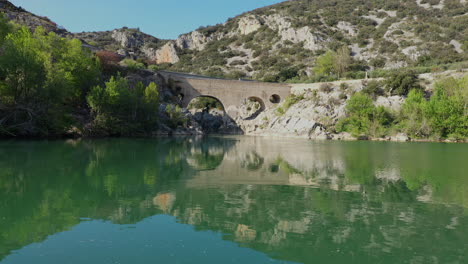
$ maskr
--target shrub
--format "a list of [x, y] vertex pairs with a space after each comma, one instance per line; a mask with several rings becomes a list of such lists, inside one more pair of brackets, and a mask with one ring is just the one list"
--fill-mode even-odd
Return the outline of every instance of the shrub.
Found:
[[321, 84], [319, 89], [321, 90], [319, 91], [326, 93], [331, 93], [329, 92], [333, 91], [333, 89], [332, 84], [328, 83], [325, 83]]
[[236, 60], [232, 61], [229, 65], [232, 66], [245, 65], [246, 63], [246, 61], [242, 60]]
[[297, 95], [293, 94], [287, 97], [286, 97], [283, 105], [285, 109], [286, 110], [287, 110], [293, 105], [297, 103], [302, 100], [304, 100], [304, 95]]
[[429, 121], [426, 116], [427, 108], [428, 104], [421, 91], [412, 90], [409, 94], [402, 107], [400, 115], [401, 124], [399, 125], [401, 130], [405, 133], [413, 137], [422, 138], [430, 136], [432, 132]]
[[169, 118], [169, 125], [172, 129], [176, 129], [177, 127], [181, 126], [185, 127], [186, 125], [187, 127], [188, 119], [183, 112], [181, 107], [177, 105], [175, 106], [171, 105], [167, 105], [165, 111]]
[[382, 57], [378, 57], [376, 58], [372, 58], [369, 63], [370, 65], [371, 66], [375, 68], [383, 68], [385, 66], [386, 62], [386, 58]]
[[293, 78], [298, 77], [298, 69], [294, 67], [292, 67], [290, 68], [282, 69], [279, 73], [277, 77], [277, 81], [282, 82], [284, 82], [288, 80], [293, 79]]
[[109, 67], [117, 65], [122, 59], [122, 56], [114, 52], [104, 50], [96, 52], [96, 55], [99, 59], [103, 67]]
[[408, 97], [403, 106], [400, 117], [401, 121], [401, 129], [410, 135], [417, 137], [428, 137], [433, 136], [443, 138], [466, 139], [468, 136], [468, 76], [460, 79], [449, 78], [438, 82], [435, 87], [434, 94], [427, 102], [421, 91], [413, 90], [408, 94]]
[[276, 108], [276, 111], [277, 115], [282, 115], [286, 112], [287, 112], [289, 108], [300, 101], [305, 99], [304, 95], [299, 95], [291, 94], [290, 96], [286, 97], [282, 105]]
[[285, 111], [283, 107], [277, 107], [276, 109], [276, 113], [279, 117], [280, 116], [284, 115], [286, 111]]
[[223, 110], [223, 106], [222, 105], [217, 99], [209, 97], [198, 97], [191, 102], [188, 107], [190, 109], [203, 109], [207, 110], [212, 109], [216, 109]]
[[125, 66], [126, 66], [131, 70], [136, 70], [145, 69], [146, 67], [143, 63], [133, 60], [129, 59], [125, 59], [120, 63]]
[[382, 82], [374, 80], [370, 81], [369, 81], [362, 91], [364, 93], [368, 95], [375, 100], [378, 96], [383, 96], [385, 93], [384, 89], [382, 88], [383, 84]]
[[436, 84], [436, 87], [434, 93], [429, 102], [427, 109], [427, 116], [430, 120], [433, 131], [437, 134], [444, 138], [450, 137], [459, 138], [464, 138], [468, 137], [468, 76], [459, 80], [452, 78], [443, 80]]
[[340, 86], [340, 90], [343, 91], [347, 91], [345, 90], [349, 89], [349, 85], [346, 83], [341, 83]]
[[419, 84], [418, 76], [416, 75], [414, 71], [408, 70], [398, 71], [392, 72], [388, 78], [386, 79], [385, 84], [387, 90], [391, 95], [395, 95], [406, 96], [412, 89], [418, 90], [422, 90], [422, 88]]
[[387, 129], [390, 127], [394, 119], [390, 112], [383, 107], [375, 107], [372, 100], [368, 95], [361, 93], [355, 93], [348, 101], [346, 107], [346, 117], [338, 121], [335, 129], [339, 132], [349, 132], [356, 136], [368, 136], [379, 137], [385, 134]]

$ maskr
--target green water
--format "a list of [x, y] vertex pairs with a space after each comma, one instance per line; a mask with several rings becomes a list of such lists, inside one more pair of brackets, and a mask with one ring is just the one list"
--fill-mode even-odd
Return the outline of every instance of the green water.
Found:
[[108, 263], [410, 263], [468, 263], [468, 145], [459, 144], [349, 142], [315, 142], [302, 140], [243, 137], [211, 137], [207, 138], [151, 139], [116, 139], [85, 141], [0, 141], [0, 264], [71, 263], [103, 264]]

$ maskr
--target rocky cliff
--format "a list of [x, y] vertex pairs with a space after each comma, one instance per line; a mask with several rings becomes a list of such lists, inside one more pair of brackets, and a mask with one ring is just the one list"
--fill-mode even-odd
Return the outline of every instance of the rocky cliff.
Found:
[[[111, 31], [77, 33], [73, 35], [96, 48], [113, 51], [132, 59], [137, 59], [151, 63], [163, 64], [163, 68], [176, 71], [187, 72], [219, 77], [249, 77], [259, 80], [270, 79], [283, 71], [288, 70], [287, 78], [305, 78], [313, 76], [317, 58], [328, 50], [336, 50], [345, 46], [353, 57], [348, 69], [353, 72], [360, 72], [378, 69], [389, 69], [411, 66], [443, 65], [468, 60], [468, 6], [465, 0], [402, 1], [398, 0], [382, 1], [373, 0], [369, 1], [352, 0], [324, 1], [294, 0], [285, 2], [251, 11], [230, 19], [222, 24], [201, 28], [180, 36], [174, 40], [162, 40], [144, 33], [137, 29], [122, 28]], [[34, 28], [40, 25], [51, 31], [66, 35], [70, 34], [45, 17], [39, 17], [13, 5], [5, 0], [0, 0], [0, 10], [17, 22]]]
[[178, 62], [178, 58], [176, 54], [175, 47], [171, 44], [164, 40], [159, 39], [144, 33], [136, 28], [125, 28], [116, 29], [111, 31], [74, 33], [74, 37], [78, 38], [97, 48], [112, 51], [131, 59], [138, 59], [146, 61], [150, 63], [174, 63]]

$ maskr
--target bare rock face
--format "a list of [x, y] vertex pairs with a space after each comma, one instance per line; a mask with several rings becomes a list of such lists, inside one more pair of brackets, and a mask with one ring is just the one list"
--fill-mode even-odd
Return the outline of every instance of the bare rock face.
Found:
[[337, 27], [339, 29], [351, 36], [353, 37], [357, 35], [358, 31], [355, 25], [354, 27], [351, 23], [343, 21], [339, 21], [341, 22], [338, 22]]
[[208, 37], [204, 35], [198, 31], [194, 31], [188, 34], [182, 35], [174, 42], [176, 42], [176, 46], [181, 49], [188, 49], [203, 50], [207, 43], [213, 40], [213, 36], [208, 36]]
[[410, 141], [410, 139], [407, 135], [402, 133], [398, 133], [398, 134], [390, 138], [392, 139], [389, 140], [400, 142], [406, 142]]
[[318, 50], [323, 48], [323, 43], [327, 41], [317, 34], [313, 33], [311, 28], [306, 26], [301, 28], [297, 29], [292, 26], [291, 19], [286, 17], [281, 16], [277, 14], [276, 14], [265, 17], [264, 16], [265, 24], [273, 30], [277, 31], [283, 41], [287, 40], [296, 43], [304, 42], [304, 48], [311, 50]]
[[142, 39], [140, 34], [123, 29], [117, 29], [112, 32], [112, 38], [118, 42], [122, 47], [127, 48], [133, 48], [142, 46], [144, 43], [143, 39]]
[[323, 45], [320, 43], [324, 41], [321, 37], [317, 36], [319, 35], [314, 35], [309, 27], [303, 27], [299, 29], [289, 28], [285, 30], [280, 33], [282, 40], [288, 40], [294, 42], [292, 43], [297, 43], [304, 42], [304, 48], [311, 50], [317, 50], [322, 49]]
[[175, 46], [173, 43], [168, 43], [165, 45], [160, 49], [156, 51], [156, 63], [160, 64], [161, 63], [177, 63], [179, 60]]
[[263, 24], [263, 23], [260, 18], [252, 15], [250, 16], [246, 16], [241, 18], [238, 24], [238, 29], [239, 33], [243, 35], [247, 35], [260, 29]]
[[252, 100], [246, 100], [241, 106], [239, 110], [241, 119], [242, 118], [245, 119], [255, 118], [263, 109], [262, 110], [262, 106], [258, 101]]
[[307, 118], [296, 117], [288, 115], [288, 116], [278, 118], [270, 125], [269, 129], [273, 131], [277, 131], [281, 134], [286, 135], [294, 135], [300, 137], [308, 138], [310, 134], [314, 133], [318, 125], [314, 120]]
[[464, 52], [462, 48], [461, 49], [462, 45], [459, 41], [455, 40], [451, 40], [449, 44], [453, 46], [457, 53], [462, 53]]
[[404, 54], [411, 59], [415, 61], [422, 55], [423, 55], [423, 53], [419, 51], [417, 47], [415, 46], [412, 46], [402, 49], [402, 53]]
[[157, 50], [153, 49], [154, 48], [145, 47], [142, 49], [146, 57], [147, 57], [151, 60], [156, 62], [157, 64], [166, 63], [176, 63], [180, 60], [176, 50], [175, 44], [172, 42], [168, 42], [168, 43], [164, 45], [164, 46]]

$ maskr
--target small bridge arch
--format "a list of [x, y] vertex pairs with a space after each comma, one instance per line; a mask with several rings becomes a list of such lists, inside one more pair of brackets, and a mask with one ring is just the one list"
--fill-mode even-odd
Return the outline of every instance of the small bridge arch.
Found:
[[225, 111], [233, 120], [239, 116], [239, 110], [244, 101], [250, 98], [255, 98], [260, 101], [264, 110], [275, 108], [280, 103], [291, 93], [291, 88], [288, 84], [259, 82], [255, 81], [239, 80], [229, 80], [174, 72], [160, 71], [159, 73], [169, 85], [179, 93], [181, 101], [183, 107], [187, 107], [190, 102], [195, 98], [204, 96], [208, 97], [212, 97], [219, 100], [223, 106]]

